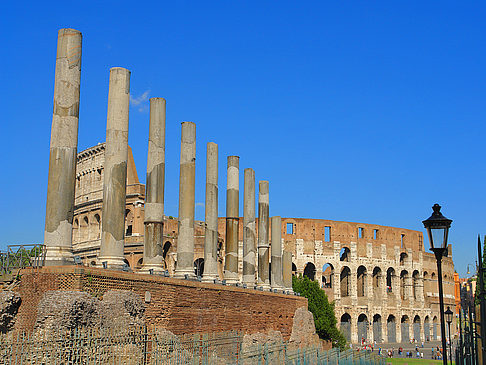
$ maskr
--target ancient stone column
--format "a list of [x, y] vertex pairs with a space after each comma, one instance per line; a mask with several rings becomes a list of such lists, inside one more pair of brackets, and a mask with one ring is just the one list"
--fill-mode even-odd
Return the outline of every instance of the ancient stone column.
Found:
[[124, 242], [126, 199], [127, 164], [128, 154], [128, 136], [130, 71], [120, 67], [110, 69], [106, 138], [104, 174], [101, 243], [98, 264], [107, 263], [108, 268], [121, 269], [124, 263]]
[[46, 247], [46, 265], [63, 265], [73, 263], [72, 240], [72, 229], [75, 193], [76, 166], [80, 91], [82, 33], [73, 29], [60, 29], [58, 33], [57, 51], [55, 73], [54, 102], [51, 134], [46, 213], [44, 240]]
[[179, 229], [177, 247], [177, 261], [175, 273], [175, 278], [183, 278], [187, 275], [188, 278], [195, 278], [194, 267], [194, 225], [195, 203], [195, 169], [196, 135], [196, 127], [195, 123], [189, 122], [182, 122], [181, 145], [180, 168], [179, 205]]
[[150, 98], [150, 118], [146, 183], [146, 196], [144, 210], [145, 211], [144, 218], [145, 231], [144, 236], [144, 254], [142, 272], [149, 272], [151, 268], [154, 273], [160, 273], [164, 270], [163, 247], [163, 232], [164, 198], [165, 160], [165, 130], [166, 102], [164, 98]]
[[210, 141], [207, 145], [206, 179], [205, 224], [204, 258], [204, 264], [203, 281], [210, 282], [218, 278], [217, 246], [218, 244], [218, 145]]
[[228, 284], [233, 284], [238, 282], [238, 244], [239, 222], [239, 156], [228, 156], [227, 161], [227, 188], [226, 211], [226, 237], [224, 274], [224, 278]]
[[293, 293], [292, 286], [292, 253], [287, 251], [284, 251], [282, 256], [283, 286], [285, 290], [291, 292], [289, 293]]
[[259, 181], [258, 222], [258, 277], [257, 284], [265, 289], [270, 288], [269, 275], [269, 246], [268, 242], [269, 228], [269, 185], [268, 181]]
[[283, 289], [282, 258], [281, 226], [281, 216], [276, 216], [271, 218], [271, 275], [271, 289]]
[[255, 210], [255, 173], [253, 169], [248, 168], [244, 170], [244, 201], [243, 224], [243, 283], [251, 287], [255, 286], [256, 248], [256, 233]]

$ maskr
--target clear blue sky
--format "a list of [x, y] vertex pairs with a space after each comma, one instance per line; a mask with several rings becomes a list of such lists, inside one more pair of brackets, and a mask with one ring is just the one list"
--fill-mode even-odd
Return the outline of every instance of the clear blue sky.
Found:
[[448, 1], [347, 1], [194, 1], [88, 2], [4, 1], [0, 6], [1, 153], [3, 157], [0, 191], [2, 231], [0, 237], [0, 249], [9, 244], [43, 241], [43, 237], [57, 34], [58, 28], [71, 27], [83, 32], [82, 77], [79, 132], [79, 151], [105, 140], [109, 68], [118, 65], [132, 70], [129, 139], [142, 183], [145, 179], [148, 127], [148, 98], [158, 96], [167, 98], [166, 185], [166, 215], [177, 215], [180, 136], [180, 121], [194, 121], [197, 125], [197, 219], [204, 218], [205, 145], [209, 140], [220, 144], [220, 213], [224, 215], [226, 155], [239, 155], [241, 172], [247, 167], [255, 168], [257, 179], [269, 179], [271, 215], [316, 218], [371, 223], [422, 230], [421, 221], [430, 215], [433, 203], [441, 203], [445, 215], [454, 220], [450, 235], [457, 272], [464, 275], [467, 263], [474, 263], [477, 233], [486, 234], [485, 186], [486, 82], [486, 9], [484, 3]]

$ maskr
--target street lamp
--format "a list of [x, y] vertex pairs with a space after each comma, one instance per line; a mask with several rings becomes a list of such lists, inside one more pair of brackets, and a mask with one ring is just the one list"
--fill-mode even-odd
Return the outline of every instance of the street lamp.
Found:
[[449, 306], [448, 305], [447, 309], [444, 314], [445, 314], [445, 318], [448, 325], [449, 341], [449, 346], [451, 362], [452, 362], [452, 347], [451, 332], [450, 327], [452, 322], [453, 312], [451, 311]]
[[438, 281], [440, 311], [441, 325], [441, 336], [443, 352], [443, 364], [447, 365], [447, 357], [445, 333], [444, 306], [442, 276], [442, 257], [447, 256], [447, 248], [448, 232], [452, 222], [452, 220], [448, 219], [442, 215], [440, 211], [441, 207], [439, 204], [434, 204], [432, 216], [422, 222], [427, 231], [431, 249], [434, 253], [437, 261]]

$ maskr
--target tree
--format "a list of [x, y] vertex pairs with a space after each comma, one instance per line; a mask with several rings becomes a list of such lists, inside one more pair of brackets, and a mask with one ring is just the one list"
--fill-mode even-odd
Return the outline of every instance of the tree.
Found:
[[324, 290], [322, 290], [317, 282], [311, 280], [305, 276], [299, 275], [298, 277], [293, 276], [292, 281], [292, 285], [294, 292], [298, 293], [308, 299], [308, 310], [313, 314], [316, 331], [320, 339], [331, 341], [333, 347], [339, 347], [340, 349], [344, 349], [346, 345], [346, 339], [336, 326], [337, 322], [334, 311], [334, 302], [330, 303]]

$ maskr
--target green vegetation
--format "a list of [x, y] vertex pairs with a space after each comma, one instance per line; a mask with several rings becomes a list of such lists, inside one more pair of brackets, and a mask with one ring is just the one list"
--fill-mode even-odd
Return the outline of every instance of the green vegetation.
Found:
[[307, 298], [309, 311], [313, 313], [316, 331], [320, 339], [331, 341], [333, 347], [337, 347], [343, 350], [346, 346], [346, 339], [336, 326], [337, 322], [334, 311], [334, 303], [329, 303], [327, 296], [324, 291], [320, 288], [318, 283], [300, 275], [298, 277], [293, 276], [292, 281], [292, 285], [294, 292], [298, 293]]

